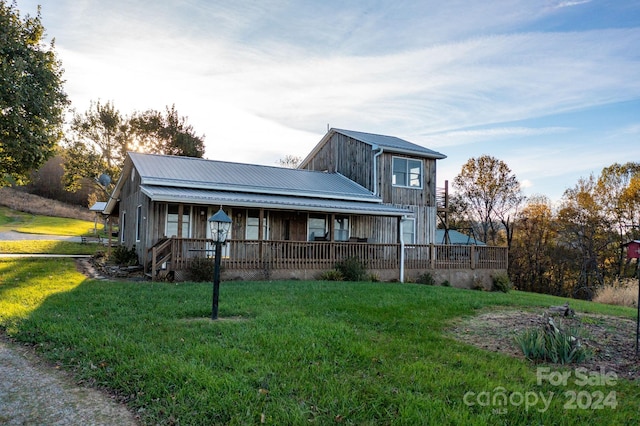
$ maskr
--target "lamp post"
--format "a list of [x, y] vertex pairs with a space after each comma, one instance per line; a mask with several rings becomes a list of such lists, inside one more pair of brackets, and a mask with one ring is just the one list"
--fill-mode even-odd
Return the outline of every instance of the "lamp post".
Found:
[[227, 237], [230, 229], [232, 220], [224, 213], [221, 206], [219, 211], [212, 215], [208, 220], [211, 232], [211, 237], [215, 244], [214, 276], [213, 281], [212, 320], [216, 320], [218, 317], [218, 300], [219, 296], [221, 249], [223, 243], [225, 243]]

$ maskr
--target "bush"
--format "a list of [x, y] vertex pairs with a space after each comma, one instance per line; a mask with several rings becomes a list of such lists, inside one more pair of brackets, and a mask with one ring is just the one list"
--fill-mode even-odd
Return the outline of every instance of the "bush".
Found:
[[318, 278], [321, 280], [330, 281], [343, 281], [344, 277], [340, 271], [333, 269], [335, 270], [329, 270], [322, 273], [320, 275]]
[[593, 299], [594, 302], [631, 307], [637, 308], [638, 290], [638, 282], [634, 278], [621, 281], [615, 281], [599, 289]]
[[341, 273], [345, 281], [364, 281], [366, 274], [366, 268], [363, 262], [359, 258], [355, 257], [351, 257], [344, 260], [336, 264], [335, 269]]
[[110, 256], [111, 261], [118, 265], [125, 266], [131, 266], [138, 265], [138, 258], [135, 245], [130, 249], [128, 249], [124, 246], [117, 246], [113, 251]]
[[187, 271], [189, 280], [195, 282], [204, 282], [213, 280], [214, 268], [214, 263], [213, 259], [199, 257], [191, 260], [188, 267]]
[[446, 287], [450, 287], [451, 285], [449, 281], [447, 280], [446, 280], [442, 282], [441, 286]]
[[424, 284], [427, 285], [434, 285], [436, 284], [435, 280], [432, 275], [428, 272], [425, 272], [421, 274], [416, 278], [416, 283]]
[[565, 364], [582, 362], [592, 354], [582, 345], [578, 336], [578, 330], [572, 328], [562, 329], [557, 327], [551, 318], [549, 318], [549, 324], [542, 327], [526, 330], [514, 338], [526, 357], [531, 360], [549, 361], [555, 363]]
[[502, 273], [494, 275], [493, 280], [492, 291], [499, 291], [504, 293], [508, 293], [509, 291], [513, 289], [513, 285], [506, 273]]

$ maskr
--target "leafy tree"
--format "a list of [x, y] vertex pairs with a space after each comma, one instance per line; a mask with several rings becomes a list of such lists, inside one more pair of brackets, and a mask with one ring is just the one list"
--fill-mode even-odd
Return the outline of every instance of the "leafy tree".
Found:
[[0, 174], [9, 179], [19, 181], [25, 178], [30, 170], [37, 168], [53, 155], [56, 144], [61, 139], [64, 110], [69, 102], [63, 89], [62, 70], [60, 62], [56, 58], [53, 40], [48, 46], [43, 42], [44, 29], [41, 23], [40, 7], [35, 17], [26, 16], [22, 20], [14, 2], [9, 5], [3, 0], [0, 1]]
[[187, 117], [180, 117], [174, 104], [171, 108], [167, 107], [164, 115], [158, 111], [152, 110], [135, 114], [129, 121], [131, 131], [139, 148], [144, 152], [160, 154], [184, 156], [201, 158], [204, 154], [204, 136], [196, 136], [192, 126], [187, 123]]
[[90, 151], [98, 152], [108, 168], [121, 168], [129, 148], [131, 139], [128, 120], [114, 106], [110, 101], [105, 104], [98, 101], [91, 103], [89, 109], [83, 114], [75, 113], [70, 124], [72, 133], [71, 144], [83, 143]]
[[518, 232], [514, 236], [510, 253], [510, 268], [509, 275], [521, 290], [560, 295], [563, 291], [556, 287], [550, 278], [554, 268], [554, 260], [550, 255], [556, 245], [557, 235], [555, 228], [555, 219], [550, 200], [543, 196], [535, 196], [527, 200], [524, 207], [517, 215]]
[[615, 238], [611, 231], [611, 221], [599, 201], [597, 195], [597, 183], [595, 178], [592, 174], [588, 179], [580, 179], [576, 186], [565, 191], [558, 215], [559, 244], [570, 249], [574, 255], [570, 261], [574, 262], [573, 269], [577, 275], [574, 279], [573, 286], [573, 297], [589, 299], [593, 296], [596, 289], [604, 284], [604, 272], [605, 256], [607, 247]]
[[472, 158], [464, 164], [460, 173], [454, 178], [453, 185], [456, 194], [454, 202], [463, 210], [471, 223], [479, 227], [479, 234], [483, 241], [496, 244], [499, 238], [499, 223], [501, 223], [505, 232], [507, 247], [511, 244], [513, 233], [512, 217], [524, 199], [519, 182], [506, 163], [491, 156], [485, 155], [477, 158]]
[[[616, 163], [603, 169], [597, 181], [596, 195], [618, 236], [618, 246], [620, 247], [628, 241], [640, 237], [640, 163], [629, 162], [624, 164]], [[629, 262], [625, 258], [623, 250], [616, 247], [611, 257], [617, 257], [618, 274], [622, 273], [625, 264]]]

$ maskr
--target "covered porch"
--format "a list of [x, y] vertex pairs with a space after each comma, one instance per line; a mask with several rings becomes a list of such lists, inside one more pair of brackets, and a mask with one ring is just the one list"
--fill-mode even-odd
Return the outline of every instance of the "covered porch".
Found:
[[[221, 252], [224, 279], [314, 279], [324, 271], [333, 269], [337, 262], [354, 257], [361, 260], [369, 272], [386, 281], [401, 281], [428, 271], [462, 270], [469, 271], [507, 271], [507, 248], [470, 245], [410, 244], [394, 244], [351, 241], [300, 241], [242, 240], [234, 239], [227, 242]], [[148, 255], [147, 272], [155, 281], [172, 272], [176, 280], [188, 279], [189, 264], [196, 258], [212, 258], [214, 254], [211, 239], [175, 238], [164, 239], [150, 249]]]

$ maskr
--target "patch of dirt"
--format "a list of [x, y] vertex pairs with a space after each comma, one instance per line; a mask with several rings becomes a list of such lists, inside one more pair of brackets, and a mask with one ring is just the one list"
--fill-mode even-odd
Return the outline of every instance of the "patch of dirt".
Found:
[[83, 426], [87, 425], [102, 426], [118, 425], [125, 426], [134, 426], [138, 424], [138, 418], [113, 396], [100, 391], [75, 384], [70, 375], [41, 360], [33, 353], [31, 348], [11, 342], [5, 336], [0, 334], [0, 408], [0, 425], [72, 425]]
[[[635, 320], [609, 316], [583, 313], [577, 313], [572, 317], [552, 316], [558, 326], [580, 329], [581, 343], [591, 350], [594, 356], [578, 365], [590, 371], [599, 371], [603, 369], [607, 372], [615, 372], [618, 378], [633, 380], [640, 380], [640, 359], [636, 355], [636, 324]], [[464, 319], [456, 323], [449, 331], [458, 340], [486, 350], [497, 352], [524, 359], [522, 351], [515, 342], [515, 337], [527, 329], [543, 327], [548, 321], [549, 311], [541, 309], [537, 311], [513, 310], [502, 310], [484, 313], [477, 316]]]

